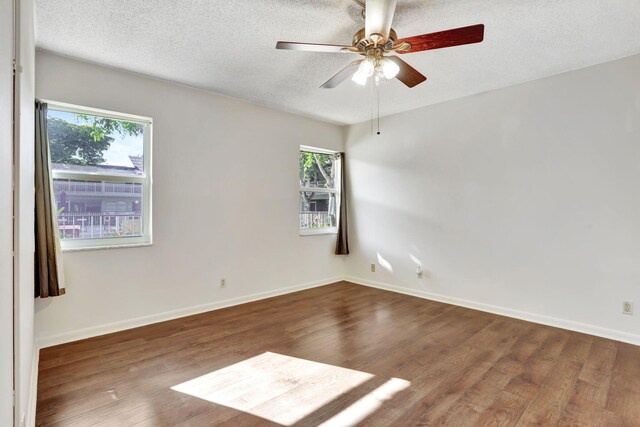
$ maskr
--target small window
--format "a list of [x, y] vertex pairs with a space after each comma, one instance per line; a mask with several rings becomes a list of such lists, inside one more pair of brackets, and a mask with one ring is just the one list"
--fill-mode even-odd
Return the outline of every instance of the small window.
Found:
[[58, 225], [63, 250], [130, 245], [151, 244], [151, 134], [152, 120], [148, 118], [104, 111], [52, 102], [48, 102], [47, 124], [53, 182], [53, 195], [55, 199]]
[[340, 199], [339, 191], [340, 187], [339, 179], [341, 166], [339, 153], [301, 146], [300, 155], [300, 199], [299, 204], [300, 234], [305, 235], [337, 233], [339, 208], [338, 204]]

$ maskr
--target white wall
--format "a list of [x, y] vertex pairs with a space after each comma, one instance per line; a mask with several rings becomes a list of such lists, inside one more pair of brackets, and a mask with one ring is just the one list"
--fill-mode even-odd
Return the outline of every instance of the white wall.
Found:
[[13, 142], [12, 119], [13, 105], [12, 101], [13, 87], [12, 65], [14, 40], [13, 23], [13, 0], [0, 0], [0, 200], [4, 201], [0, 204], [0, 425], [9, 426], [13, 423], [12, 393], [13, 389], [13, 236], [13, 204], [4, 202], [12, 200], [12, 168], [13, 164], [12, 153]]
[[[640, 267], [635, 259], [640, 255], [640, 200], [634, 187], [640, 180], [640, 79], [640, 57], [634, 57], [382, 119], [382, 136], [370, 136], [368, 122], [346, 128], [351, 201], [350, 242], [353, 250], [347, 262], [332, 254], [335, 236], [300, 237], [297, 233], [297, 160], [299, 144], [342, 149], [343, 128], [181, 86], [39, 52], [37, 56], [36, 94], [41, 98], [154, 117], [154, 243], [153, 247], [64, 253], [68, 295], [36, 302], [36, 334], [45, 345], [157, 320], [167, 313], [177, 315], [296, 286], [328, 282], [345, 274], [353, 280], [639, 343], [640, 317], [621, 315], [621, 300], [640, 301]], [[415, 278], [416, 264], [423, 264], [425, 278]], [[217, 288], [220, 277], [227, 278], [227, 289]], [[378, 260], [378, 253], [394, 271], [387, 271]], [[377, 274], [368, 272], [371, 262], [379, 263]]]
[[[34, 316], [34, 76], [35, 56], [33, 0], [19, 0], [19, 37], [17, 99], [17, 142], [15, 150], [16, 160], [15, 194], [15, 226], [14, 230], [16, 255], [14, 267], [15, 287], [15, 322], [16, 422], [21, 423], [27, 415], [35, 393], [32, 383], [34, 373], [34, 336], [33, 332]], [[27, 419], [27, 423], [35, 421]]]
[[[75, 61], [43, 52], [37, 53], [36, 93], [40, 98], [152, 117], [154, 121], [153, 138], [153, 247], [65, 252], [66, 296], [36, 301], [36, 335], [43, 344], [51, 344], [159, 319], [157, 314], [198, 306], [207, 309], [230, 299], [277, 291], [287, 287], [331, 281], [343, 276], [343, 259], [333, 254], [335, 235], [299, 237], [298, 232], [298, 159], [300, 144], [339, 150], [343, 149], [343, 135], [340, 127], [285, 113], [274, 111], [222, 96], [128, 73]], [[219, 279], [225, 277], [226, 289], [219, 289]]]
[[[640, 344], [640, 125], [640, 55], [618, 61], [384, 118], [381, 136], [370, 135], [368, 122], [348, 128], [346, 146], [350, 176], [352, 251], [348, 264], [348, 276], [363, 283], [391, 286], [402, 291], [619, 338]], [[635, 316], [621, 315], [622, 300], [636, 301]], [[378, 262], [378, 254], [390, 264], [392, 272], [379, 265], [376, 273], [369, 272], [369, 264]], [[415, 273], [418, 263], [424, 264], [425, 278], [418, 279]]]

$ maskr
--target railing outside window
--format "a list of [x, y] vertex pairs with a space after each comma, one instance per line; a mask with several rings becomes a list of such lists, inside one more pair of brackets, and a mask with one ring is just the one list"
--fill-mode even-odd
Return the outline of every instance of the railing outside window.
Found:
[[101, 238], [124, 237], [134, 237], [142, 235], [142, 217], [141, 213], [117, 213], [112, 214], [98, 213], [62, 213], [58, 215], [58, 225], [61, 239], [86, 239]]
[[335, 215], [330, 214], [327, 212], [300, 212], [300, 229], [318, 229], [335, 226]]

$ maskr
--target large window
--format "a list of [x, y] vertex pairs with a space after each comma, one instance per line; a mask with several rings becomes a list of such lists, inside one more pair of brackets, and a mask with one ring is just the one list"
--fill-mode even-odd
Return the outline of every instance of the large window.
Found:
[[339, 181], [341, 164], [339, 153], [301, 146], [300, 155], [300, 199], [299, 203], [300, 231], [301, 235], [337, 233], [340, 194], [339, 193], [340, 185]]
[[151, 119], [52, 102], [48, 101], [47, 123], [57, 220], [63, 250], [114, 246], [151, 244]]

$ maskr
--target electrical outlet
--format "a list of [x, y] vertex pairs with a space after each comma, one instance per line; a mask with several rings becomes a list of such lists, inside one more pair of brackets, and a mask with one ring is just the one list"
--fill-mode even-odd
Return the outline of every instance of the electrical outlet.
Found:
[[622, 312], [623, 314], [632, 315], [633, 313], [633, 302], [629, 301], [623, 301], [622, 306]]
[[372, 263], [370, 266], [371, 273], [372, 272], [374, 272], [375, 274], [376, 270], [376, 265]]
[[226, 281], [223, 277], [220, 281], [220, 288], [225, 288], [226, 286]]

